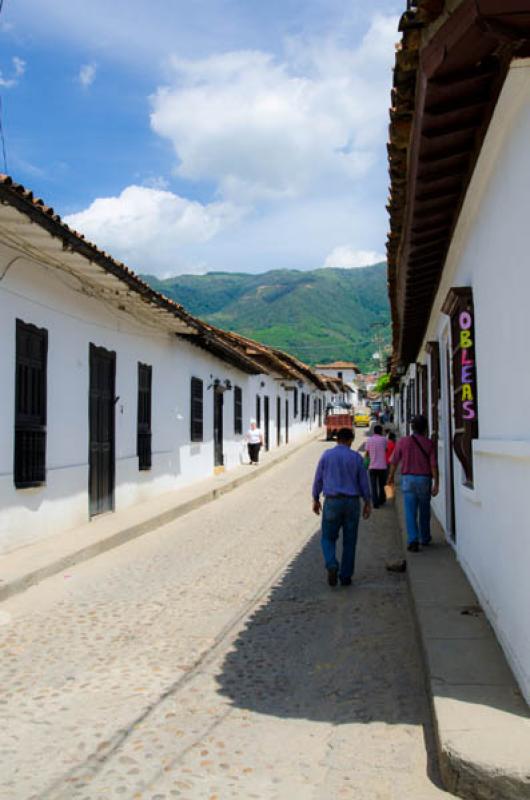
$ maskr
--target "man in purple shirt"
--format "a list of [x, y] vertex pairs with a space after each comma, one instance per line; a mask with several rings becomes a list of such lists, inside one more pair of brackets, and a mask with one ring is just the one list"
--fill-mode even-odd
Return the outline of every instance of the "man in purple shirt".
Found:
[[352, 429], [342, 427], [337, 434], [337, 446], [324, 452], [319, 461], [314, 479], [312, 492], [314, 513], [319, 515], [322, 508], [320, 501], [321, 492], [325, 497], [322, 518], [322, 529], [321, 544], [330, 586], [336, 586], [339, 573], [339, 566], [336, 555], [336, 545], [341, 527], [343, 536], [340, 570], [340, 581], [343, 586], [351, 585], [354, 568], [358, 528], [360, 516], [360, 497], [364, 499], [363, 518], [368, 520], [371, 510], [371, 503], [368, 476], [361, 456], [351, 449], [354, 436]]

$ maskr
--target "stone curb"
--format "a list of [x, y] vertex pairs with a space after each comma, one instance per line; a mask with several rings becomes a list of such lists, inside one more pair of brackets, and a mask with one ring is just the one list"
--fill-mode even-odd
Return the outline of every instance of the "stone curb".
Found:
[[[422, 653], [428, 696], [430, 700], [440, 773], [445, 789], [466, 800], [530, 800], [530, 710], [523, 699], [492, 629], [485, 618], [479, 602], [433, 514], [433, 545], [423, 554], [411, 554], [407, 559], [407, 586]], [[406, 545], [406, 530], [401, 492], [397, 490], [395, 502], [402, 541]]]
[[[255, 479], [285, 460], [322, 435], [322, 428], [299, 441], [288, 446], [279, 453], [274, 452], [269, 459], [244, 474], [235, 476], [217, 486], [204, 490], [193, 496], [143, 520], [112, 532], [94, 542], [59, 556], [53, 556], [48, 560], [30, 570], [11, 579], [3, 580], [0, 586], [0, 602], [27, 589], [45, 579], [150, 532], [191, 512], [246, 483]], [[31, 552], [32, 544], [3, 557], [4, 566], [11, 555], [19, 558], [21, 554]], [[119, 523], [118, 514], [128, 514], [136, 508], [141, 515], [141, 503], [116, 514], [111, 518], [115, 525]], [[193, 489], [193, 485], [182, 489], [189, 491]], [[52, 536], [45, 544], [53, 544]], [[155, 499], [147, 502], [156, 503]]]

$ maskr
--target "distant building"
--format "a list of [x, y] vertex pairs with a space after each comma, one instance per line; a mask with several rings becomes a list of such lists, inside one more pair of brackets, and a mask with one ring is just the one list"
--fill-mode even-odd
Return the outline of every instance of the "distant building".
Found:
[[337, 378], [349, 388], [350, 400], [353, 404], [357, 404], [359, 400], [359, 395], [357, 377], [361, 372], [359, 368], [355, 363], [347, 361], [335, 361], [335, 362], [316, 365], [315, 369], [320, 374], [332, 378]]
[[395, 418], [402, 432], [409, 432], [411, 416], [419, 412], [428, 416], [431, 434], [437, 445], [441, 493], [432, 501], [435, 514], [476, 592], [526, 698], [530, 702], [530, 525], [527, 493], [530, 482], [530, 375], [528, 349], [530, 330], [528, 299], [530, 293], [528, 196], [530, 181], [530, 20], [528, 4], [510, 0], [469, 0], [435, 3], [419, 0], [401, 19], [402, 40], [396, 52], [389, 152], [392, 185], [389, 205], [391, 226], [388, 244], [388, 274], [393, 323], [393, 370], [397, 386]]

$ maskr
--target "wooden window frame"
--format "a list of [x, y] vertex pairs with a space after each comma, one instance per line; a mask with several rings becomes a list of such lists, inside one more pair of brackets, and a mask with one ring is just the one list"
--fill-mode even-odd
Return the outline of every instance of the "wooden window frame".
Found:
[[439, 343], [436, 339], [427, 343], [426, 351], [430, 359], [429, 400], [431, 419], [431, 437], [433, 441], [438, 442], [439, 436], [439, 402], [441, 394], [441, 379], [440, 348]]
[[242, 389], [238, 386], [234, 386], [234, 434], [238, 435], [243, 433], [243, 406]]
[[138, 393], [137, 416], [137, 454], [140, 471], [146, 471], [151, 469], [152, 463], [152, 366], [138, 362]]
[[[453, 287], [449, 291], [441, 311], [449, 317], [451, 334], [451, 355], [453, 382], [452, 397], [454, 420], [453, 449], [462, 466], [464, 475], [464, 485], [472, 489], [474, 485], [473, 440], [479, 437], [478, 409], [478, 393], [476, 363], [475, 315], [474, 311], [473, 292], [471, 287]], [[466, 347], [462, 345], [462, 332], [461, 325], [462, 315], [468, 315], [471, 325], [464, 330], [468, 331], [471, 346]], [[472, 393], [472, 409], [468, 405], [465, 409], [464, 391], [464, 386], [470, 386]], [[462, 380], [464, 369], [469, 377], [466, 383]], [[473, 417], [469, 416], [472, 410]]]
[[190, 438], [191, 442], [203, 442], [204, 436], [204, 383], [202, 379], [196, 377], [192, 377], [190, 383]]
[[[20, 489], [39, 487], [46, 483], [47, 392], [48, 330], [16, 319], [15, 388], [15, 424], [13, 477], [15, 488]], [[32, 338], [37, 347], [35, 353], [28, 352], [31, 348], [23, 344], [24, 338], [29, 345]]]

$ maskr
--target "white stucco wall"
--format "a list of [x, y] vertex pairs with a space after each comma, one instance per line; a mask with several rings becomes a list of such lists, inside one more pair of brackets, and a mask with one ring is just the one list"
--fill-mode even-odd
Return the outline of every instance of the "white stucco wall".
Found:
[[[0, 552], [5, 552], [58, 532], [75, 528], [88, 521], [88, 433], [89, 342], [116, 352], [116, 375], [115, 454], [116, 458], [115, 503], [116, 511], [213, 474], [213, 391], [208, 388], [216, 377], [243, 389], [243, 435], [234, 435], [234, 407], [233, 390], [224, 393], [224, 457], [227, 470], [239, 464], [244, 434], [255, 411], [255, 391], [270, 396], [271, 428], [271, 449], [276, 448], [276, 397], [282, 398], [282, 445], [285, 440], [285, 398], [289, 396], [290, 414], [289, 438], [292, 442], [309, 431], [313, 421], [293, 420], [292, 393], [285, 393], [280, 381], [268, 375], [251, 376], [181, 339], [148, 326], [86, 294], [78, 282], [55, 269], [19, 258], [0, 281], [0, 343], [4, 376], [0, 398]], [[47, 476], [45, 486], [22, 490], [13, 485], [15, 330], [17, 318], [48, 330]], [[139, 472], [136, 451], [137, 397], [137, 362], [152, 364], [152, 470]], [[192, 375], [204, 381], [204, 442], [190, 443], [190, 382]], [[0, 244], [0, 277], [14, 252]], [[315, 391], [305, 385], [300, 391]]]
[[530, 528], [528, 498], [530, 482], [530, 417], [527, 410], [530, 393], [530, 365], [529, 361], [530, 319], [527, 300], [530, 295], [529, 245], [530, 127], [530, 60], [513, 64], [500, 98], [460, 216], [424, 343], [435, 338], [440, 341], [442, 384], [439, 460], [442, 480], [441, 492], [432, 505], [443, 526], [448, 528], [448, 494], [447, 389], [445, 371], [445, 351], [448, 333], [447, 318], [439, 312], [451, 286], [472, 286], [474, 303], [479, 426], [479, 438], [474, 444], [474, 490], [463, 486], [461, 465], [454, 455], [456, 530], [456, 552], [479, 597], [503, 647], [526, 698], [530, 702]]

